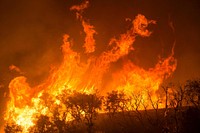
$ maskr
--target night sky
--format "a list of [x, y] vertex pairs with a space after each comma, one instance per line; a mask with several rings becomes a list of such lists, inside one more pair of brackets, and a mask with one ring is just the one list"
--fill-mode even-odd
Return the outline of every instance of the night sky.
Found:
[[[178, 67], [170, 80], [177, 82], [200, 77], [200, 0], [114, 0], [91, 0], [89, 8], [84, 11], [84, 16], [95, 28], [98, 33], [95, 37], [97, 43], [95, 56], [99, 54], [106, 49], [110, 38], [115, 37], [124, 32], [131, 26], [130, 22], [125, 20], [127, 17], [132, 19], [139, 13], [144, 15], [149, 19], [157, 20], [157, 25], [150, 26], [149, 29], [153, 31], [153, 34], [148, 38], [144, 38], [138, 37], [134, 45], [135, 50], [128, 55], [128, 58], [130, 58], [138, 65], [146, 69], [153, 67], [159, 58], [157, 57], [166, 57], [170, 54], [174, 43], [176, 40], [175, 49], [175, 57], [178, 61]], [[80, 22], [77, 20], [74, 12], [69, 10], [72, 5], [81, 3], [81, 0], [0, 0], [0, 106], [1, 117], [3, 115], [2, 110], [5, 109], [5, 103], [8, 90], [8, 85], [11, 79], [21, 74], [13, 71], [9, 71], [9, 66], [13, 64], [20, 68], [24, 75], [28, 78], [28, 82], [33, 86], [42, 82], [48, 75], [51, 66], [58, 66], [62, 60], [62, 56], [60, 47], [62, 43], [62, 36], [67, 33], [73, 41], [73, 49], [80, 52], [84, 51], [82, 47], [84, 39], [84, 34]], [[170, 27], [169, 23], [173, 23], [175, 31]]]

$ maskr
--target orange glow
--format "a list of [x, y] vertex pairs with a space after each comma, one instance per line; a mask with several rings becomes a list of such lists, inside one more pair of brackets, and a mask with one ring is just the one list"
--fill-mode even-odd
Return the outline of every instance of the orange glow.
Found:
[[[143, 100], [147, 100], [148, 94], [149, 92], [154, 100], [158, 99], [156, 92], [161, 84], [166, 78], [170, 77], [175, 70], [177, 64], [173, 51], [171, 55], [165, 59], [160, 59], [154, 67], [147, 70], [137, 66], [129, 60], [125, 61], [122, 69], [116, 72], [109, 71], [112, 73], [111, 81], [103, 89], [103, 77], [110, 69], [110, 64], [117, 62], [121, 58], [127, 55], [134, 50], [133, 45], [137, 36], [146, 37], [150, 36], [152, 32], [146, 29], [149, 24], [156, 24], [155, 20], [148, 20], [144, 15], [138, 14], [132, 22], [131, 28], [117, 38], [112, 38], [109, 43], [112, 48], [103, 52], [97, 57], [93, 56], [87, 59], [87, 62], [81, 62], [79, 53], [71, 49], [71, 43], [70, 38], [67, 34], [63, 36], [63, 46], [62, 44], [63, 61], [59, 67], [52, 69], [49, 76], [44, 83], [34, 87], [30, 87], [26, 81], [26, 77], [22, 76], [14, 78], [9, 84], [10, 94], [10, 100], [7, 105], [7, 109], [5, 117], [5, 121], [13, 122], [23, 127], [23, 132], [27, 132], [30, 127], [34, 126], [38, 115], [41, 114], [51, 116], [52, 114], [51, 110], [54, 108], [54, 105], [58, 105], [62, 108], [58, 111], [62, 112], [65, 107], [63, 103], [58, 98], [64, 91], [68, 91], [69, 95], [75, 91], [84, 92], [88, 94], [94, 93], [98, 90], [102, 96], [113, 90], [123, 90], [128, 95], [142, 93], [144, 98]], [[83, 9], [87, 8], [89, 3], [88, 1], [78, 6], [74, 6], [70, 9], [76, 11], [77, 18], [81, 20], [84, 30], [86, 34], [84, 46], [85, 50], [85, 53], [91, 53], [95, 51], [95, 41], [93, 37], [96, 32], [93, 26], [84, 20], [82, 16]], [[69, 115], [67, 121], [72, 119]], [[44, 96], [48, 93], [48, 97]], [[45, 101], [46, 98], [50, 98]]]
[[14, 65], [10, 65], [9, 68], [9, 70], [18, 72], [19, 74], [23, 74], [23, 73], [20, 69], [19, 67], [18, 69], [18, 67]]
[[82, 23], [83, 28], [86, 35], [85, 40], [85, 42], [83, 46], [85, 49], [85, 53], [91, 53], [95, 51], [95, 43], [94, 34], [98, 34], [97, 33], [94, 29], [94, 26], [85, 21], [82, 15], [82, 13], [84, 10], [84, 9], [88, 8], [89, 4], [89, 3], [90, 2], [86, 1], [80, 5], [76, 5], [71, 7], [70, 10], [75, 10], [76, 12], [77, 19], [81, 19], [80, 20]]

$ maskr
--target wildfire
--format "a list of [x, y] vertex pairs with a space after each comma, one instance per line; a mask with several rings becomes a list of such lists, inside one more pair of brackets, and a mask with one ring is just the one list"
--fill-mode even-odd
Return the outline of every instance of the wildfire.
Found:
[[[109, 43], [112, 48], [103, 52], [97, 57], [92, 56], [87, 59], [87, 63], [81, 62], [79, 53], [71, 49], [71, 45], [70, 36], [66, 34], [63, 37], [62, 54], [63, 52], [63, 62], [58, 68], [54, 68], [45, 82], [32, 88], [29, 85], [26, 81], [26, 77], [22, 76], [14, 78], [9, 84], [10, 94], [10, 100], [7, 105], [7, 109], [5, 117], [6, 121], [19, 125], [23, 128], [23, 132], [27, 132], [30, 127], [34, 126], [38, 115], [41, 114], [51, 116], [51, 111], [53, 108], [54, 104], [61, 106], [60, 113], [64, 107], [62, 102], [58, 98], [64, 91], [68, 91], [69, 95], [74, 91], [84, 92], [88, 94], [94, 93], [98, 90], [102, 96], [113, 90], [123, 90], [126, 94], [135, 93], [144, 93], [148, 92], [156, 98], [157, 98], [156, 93], [159, 87], [159, 85], [175, 71], [177, 65], [176, 60], [173, 56], [173, 50], [171, 55], [165, 59], [159, 60], [155, 67], [147, 70], [137, 66], [129, 60], [125, 61], [121, 70], [112, 73], [111, 80], [102, 90], [104, 82], [103, 77], [110, 69], [110, 64], [117, 62], [121, 58], [127, 55], [134, 50], [133, 45], [137, 36], [146, 37], [150, 36], [153, 33], [147, 30], [148, 24], [156, 24], [156, 21], [147, 19], [144, 15], [138, 14], [132, 22], [131, 28], [117, 38], [112, 38]], [[77, 19], [81, 21], [85, 35], [85, 41], [83, 46], [86, 54], [95, 52], [95, 42], [94, 35], [98, 33], [94, 29], [95, 27], [88, 22], [82, 15], [84, 9], [88, 7], [89, 3], [88, 0], [80, 5], [73, 6], [69, 9], [76, 12]], [[9, 67], [18, 71], [17, 67]], [[70, 115], [67, 120], [67, 121], [71, 120]]]

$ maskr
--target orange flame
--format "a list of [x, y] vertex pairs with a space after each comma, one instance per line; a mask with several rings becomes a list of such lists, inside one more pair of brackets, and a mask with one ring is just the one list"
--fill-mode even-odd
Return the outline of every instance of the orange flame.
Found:
[[[113, 90], [124, 90], [125, 94], [136, 93], [142, 93], [148, 91], [156, 98], [155, 94], [158, 89], [160, 84], [174, 72], [177, 64], [176, 60], [173, 56], [174, 52], [166, 59], [162, 59], [152, 68], [146, 70], [137, 66], [129, 60], [124, 63], [122, 69], [116, 72], [112, 72], [112, 80], [108, 83], [105, 84], [107, 85], [103, 90], [103, 77], [108, 71], [112, 63], [114, 63], [134, 50], [133, 45], [137, 36], [148, 37], [153, 33], [146, 29], [149, 24], [155, 24], [155, 20], [148, 20], [144, 15], [138, 14], [132, 22], [132, 27], [125, 33], [120, 35], [119, 38], [111, 38], [109, 45], [114, 46], [109, 50], [105, 51], [98, 57], [88, 58], [87, 63], [80, 62], [80, 54], [71, 49], [71, 44], [69, 40], [69, 35], [64, 35], [62, 48], [63, 58], [63, 62], [58, 68], [54, 68], [45, 82], [32, 88], [29, 85], [26, 81], [26, 77], [22, 76], [14, 78], [9, 84], [10, 94], [10, 100], [7, 105], [7, 109], [5, 117], [5, 120], [9, 122], [13, 122], [19, 125], [23, 128], [23, 132], [27, 132], [30, 127], [34, 126], [38, 114], [42, 114], [50, 116], [52, 115], [50, 110], [52, 105], [47, 105], [42, 98], [44, 94], [48, 94], [53, 102], [53, 104], [62, 105], [61, 101], [57, 97], [65, 90], [69, 90], [71, 93], [74, 90], [87, 93], [95, 93], [96, 89], [103, 95]], [[95, 41], [93, 37], [96, 32], [93, 26], [84, 21], [82, 15], [83, 10], [88, 7], [89, 2], [87, 0], [85, 3], [71, 7], [70, 10], [75, 10], [76, 12], [77, 18], [81, 20], [86, 36], [84, 46], [87, 54], [95, 51]], [[70, 116], [67, 120], [71, 120]]]
[[23, 74], [23, 73], [20, 69], [20, 68], [14, 65], [10, 65], [9, 68], [9, 70], [18, 72], [19, 74]]
[[95, 42], [94, 35], [98, 33], [94, 30], [94, 26], [85, 21], [82, 15], [83, 10], [87, 8], [88, 8], [89, 4], [89, 1], [86, 1], [80, 5], [76, 5], [71, 7], [70, 10], [75, 10], [76, 12], [76, 16], [78, 20], [79, 18], [82, 23], [83, 28], [86, 35], [85, 40], [85, 42], [83, 46], [85, 49], [85, 53], [91, 53], [95, 51]]

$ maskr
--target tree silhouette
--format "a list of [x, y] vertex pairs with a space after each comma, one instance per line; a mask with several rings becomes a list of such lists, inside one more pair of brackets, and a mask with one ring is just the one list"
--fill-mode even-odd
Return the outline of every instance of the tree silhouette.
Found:
[[171, 115], [170, 115], [172, 123], [171, 130], [174, 132], [178, 133], [182, 131], [183, 129], [182, 122], [184, 118], [183, 114], [184, 112], [183, 105], [185, 104], [187, 107], [186, 103], [187, 103], [185, 99], [186, 97], [186, 93], [184, 85], [180, 85], [179, 83], [179, 85], [172, 87], [171, 90], [172, 92], [169, 94], [170, 98], [169, 100], [170, 104], [169, 106], [171, 110]]
[[79, 122], [84, 122], [86, 124], [88, 133], [91, 133], [94, 125], [94, 119], [95, 119], [97, 115], [97, 111], [101, 109], [102, 102], [102, 98], [97, 96], [96, 94], [91, 94], [79, 93], [75, 93], [74, 95], [69, 97], [68, 100], [68, 106], [71, 110], [71, 114], [74, 119]]
[[19, 125], [12, 123], [11, 124], [7, 123], [4, 128], [5, 133], [18, 133], [22, 132], [22, 129]]
[[200, 109], [200, 80], [189, 80], [186, 82], [185, 89], [189, 99], [189, 103], [190, 101], [196, 108]]
[[116, 91], [112, 91], [112, 92], [107, 94], [106, 98], [104, 103], [105, 109], [109, 114], [110, 116], [114, 116], [116, 112], [123, 112], [127, 109], [126, 107], [128, 100], [126, 97], [125, 93], [123, 92]]
[[34, 133], [55, 133], [56, 131], [55, 127], [54, 129], [55, 126], [53, 122], [53, 121], [50, 120], [50, 117], [44, 115], [40, 115], [35, 125], [35, 126], [32, 127], [29, 132]]

